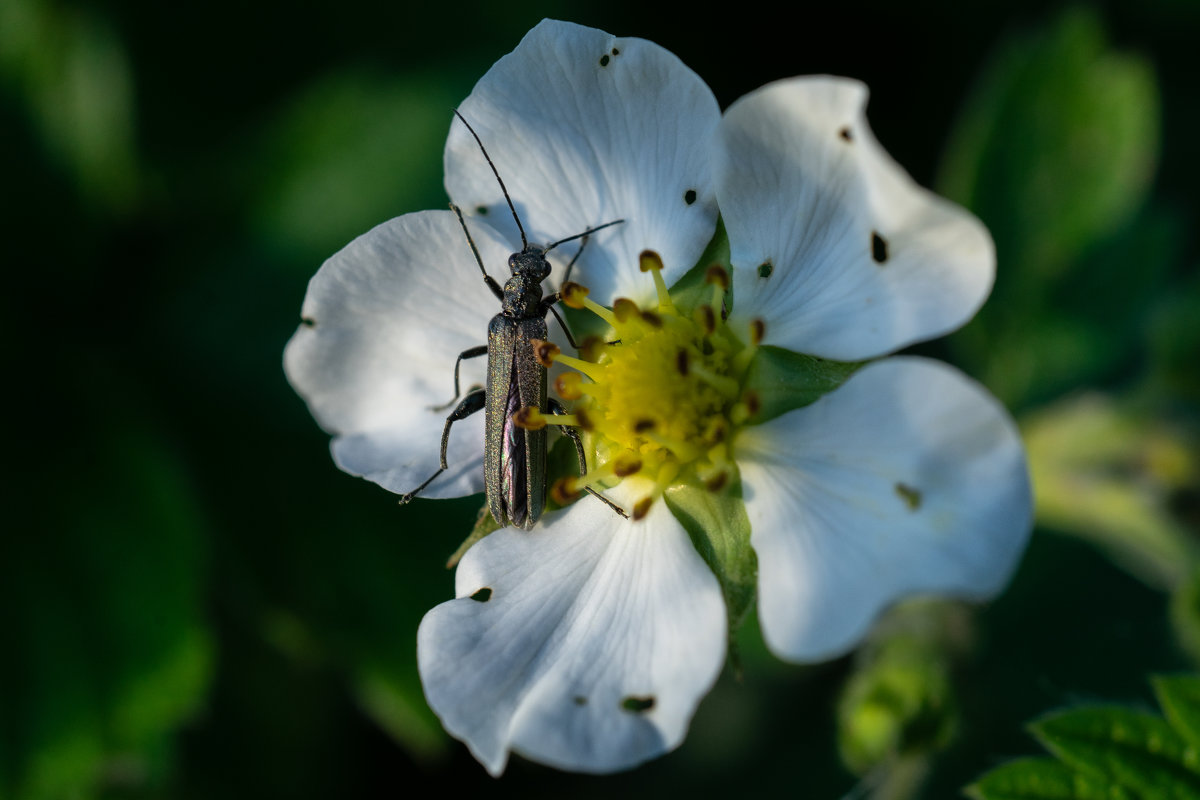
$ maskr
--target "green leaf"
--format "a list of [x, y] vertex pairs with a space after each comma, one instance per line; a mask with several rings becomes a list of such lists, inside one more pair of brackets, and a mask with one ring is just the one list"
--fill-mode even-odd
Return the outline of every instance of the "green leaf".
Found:
[[760, 411], [751, 422], [762, 423], [795, 409], [808, 405], [839, 386], [865, 362], [837, 362], [797, 353], [773, 346], [761, 346], [752, 362], [745, 387], [757, 393], [761, 404]]
[[966, 789], [966, 793], [977, 800], [1134, 800], [1134, 795], [1101, 777], [1079, 773], [1056, 761], [1044, 758], [1029, 758], [1011, 762], [991, 771]]
[[75, 453], [60, 452], [60, 474], [89, 476], [70, 485], [70, 502], [64, 502], [60, 487], [11, 487], [38, 512], [37, 529], [14, 523], [21, 534], [0, 544], [0, 624], [5, 632], [5, 656], [0, 661], [0, 796], [28, 800], [92, 795], [116, 762], [139, 784], [161, 782], [170, 759], [167, 736], [197, 711], [210, 679], [213, 646], [204, 617], [205, 536], [200, 512], [178, 461], [140, 421], [114, 421], [101, 433], [79, 436]]
[[1200, 748], [1200, 676], [1190, 675], [1176, 675], [1172, 676], [1156, 676], [1151, 680], [1160, 704], [1173, 728], [1187, 739], [1192, 747]]
[[1200, 752], [1180, 735], [1162, 718], [1154, 714], [1117, 707], [1093, 707], [1072, 710], [1052, 715], [1032, 724], [1031, 731], [1049, 750], [1075, 769], [1095, 776], [1107, 778], [1148, 798], [1166, 798], [1179, 799], [1200, 797]]
[[687, 531], [695, 547], [713, 571], [720, 583], [726, 604], [731, 634], [740, 625], [755, 598], [757, 571], [757, 557], [750, 544], [750, 525], [742, 499], [740, 481], [735, 475], [721, 490], [716, 492], [697, 486], [677, 486], [667, 490], [664, 498], [671, 512]]
[[1097, 14], [1087, 8], [1074, 8], [1041, 34], [1011, 38], [998, 52], [967, 105], [947, 148], [939, 182], [941, 192], [976, 211], [993, 232], [1004, 270], [1020, 272], [1020, 280], [1008, 284], [1027, 292], [1030, 281], [1041, 282], [1060, 274], [1089, 243], [1124, 222], [1144, 201], [1154, 174], [1159, 138], [1159, 101], [1153, 69], [1145, 58], [1109, 51]]

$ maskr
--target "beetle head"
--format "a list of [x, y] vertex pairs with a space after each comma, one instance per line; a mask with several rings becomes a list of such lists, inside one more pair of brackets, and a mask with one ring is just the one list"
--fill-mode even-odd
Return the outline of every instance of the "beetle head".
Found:
[[508, 263], [513, 275], [521, 275], [533, 278], [540, 282], [550, 275], [551, 267], [545, 256], [545, 250], [535, 245], [529, 244], [521, 251], [510, 255]]

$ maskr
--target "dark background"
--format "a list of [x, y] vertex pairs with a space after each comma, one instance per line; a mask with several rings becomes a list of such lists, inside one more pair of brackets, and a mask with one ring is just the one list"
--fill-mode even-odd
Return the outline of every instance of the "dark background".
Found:
[[996, 293], [976, 323], [921, 351], [953, 362], [988, 385], [1015, 413], [1029, 440], [1041, 525], [1011, 590], [971, 617], [966, 646], [931, 646], [929, 659], [952, 674], [957, 702], [940, 711], [958, 732], [944, 748], [914, 733], [904, 751], [926, 781], [909, 781], [897, 796], [951, 797], [990, 766], [1037, 749], [1022, 724], [1049, 709], [1096, 699], [1153, 706], [1147, 674], [1192, 668], [1189, 595], [1200, 513], [1196, 428], [1200, 398], [1196, 211], [1200, 5], [1186, 0], [1125, 0], [1068, 7], [1040, 2], [800, 4], [800, 24], [751, 3], [720, 10], [641, 3], [185, 3], [0, 1], [0, 230], [5, 231], [0, 326], [8, 412], [0, 572], [0, 798], [384, 797], [406, 793], [430, 777], [440, 792], [535, 796], [765, 791], [812, 797], [866, 796], [898, 774], [891, 760], [861, 781], [838, 758], [838, 702], [847, 678], [870, 668], [860, 657], [809, 667], [786, 666], [765, 653], [752, 620], [742, 634], [743, 676], [724, 675], [677, 753], [611, 778], [567, 775], [514, 759], [502, 781], [492, 781], [460, 744], [447, 739], [424, 703], [415, 670], [415, 629], [424, 611], [452, 595], [452, 574], [442, 566], [472, 524], [479, 498], [398, 508], [392, 495], [335, 469], [322, 434], [282, 375], [282, 348], [295, 327], [307, 280], [323, 260], [356, 235], [399, 213], [445, 206], [440, 157], [452, 107], [541, 17], [557, 17], [661, 43], [706, 79], [723, 107], [767, 81], [807, 72], [855, 76], [871, 86], [870, 121], [880, 141], [915, 178], [972, 207], [994, 231], [1000, 260]]

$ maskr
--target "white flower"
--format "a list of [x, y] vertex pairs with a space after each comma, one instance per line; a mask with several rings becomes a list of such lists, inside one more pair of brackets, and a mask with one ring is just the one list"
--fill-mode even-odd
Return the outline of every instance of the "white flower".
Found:
[[[946, 365], [898, 356], [870, 363], [816, 402], [754, 424], [753, 367], [765, 345], [841, 361], [869, 360], [957, 328], [973, 315], [990, 290], [995, 260], [989, 235], [971, 215], [916, 186], [876, 143], [864, 119], [866, 89], [854, 81], [826, 77], [782, 80], [741, 99], [721, 115], [708, 87], [673, 55], [649, 42], [545, 20], [486, 74], [459, 109], [485, 142], [532, 241], [550, 242], [616, 218], [626, 222], [593, 236], [575, 272], [604, 306], [626, 297], [619, 345], [604, 349], [598, 363], [573, 362], [592, 377], [590, 448], [597, 476], [634, 461], [641, 469], [605, 493], [643, 518], [625, 521], [591, 497], [547, 515], [533, 531], [501, 529], [473, 546], [457, 568], [456, 598], [428, 612], [418, 634], [418, 660], [428, 700], [445, 725], [495, 775], [512, 752], [565, 769], [605, 772], [629, 767], [676, 747], [724, 663], [728, 621], [720, 583], [671, 509], [673, 486], [739, 482], [758, 567], [758, 613], [769, 647], [788, 660], [822, 660], [850, 650], [883, 608], [910, 593], [942, 593], [982, 600], [1004, 587], [1023, 548], [1031, 525], [1031, 501], [1023, 451], [1012, 420], [984, 390]], [[450, 211], [409, 214], [376, 227], [329, 260], [313, 279], [284, 362], [290, 380], [333, 439], [338, 466], [397, 492], [408, 492], [436, 470], [440, 438], [454, 357], [484, 340], [487, 320], [499, 310]], [[464, 209], [484, 263], [499, 272], [520, 241], [499, 188], [466, 130], [455, 124], [446, 147], [446, 183], [451, 199]], [[734, 304], [728, 321], [676, 311], [665, 291], [699, 260], [715, 229], [718, 205], [730, 238]], [[482, 414], [454, 426], [446, 471], [424, 491], [429, 498], [482, 492]], [[464, 386], [483, 382], [482, 363], [464, 360]], [[639, 269], [661, 257], [660, 286]], [[666, 353], [669, 365], [638, 372]]]

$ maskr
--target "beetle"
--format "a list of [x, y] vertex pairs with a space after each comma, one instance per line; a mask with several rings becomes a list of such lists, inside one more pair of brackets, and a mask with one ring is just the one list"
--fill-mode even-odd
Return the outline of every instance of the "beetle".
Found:
[[[624, 221], [614, 220], [542, 247], [529, 243], [522, 224], [504, 184], [481, 139], [457, 109], [454, 114], [468, 128], [495, 175], [521, 235], [522, 250], [509, 255], [508, 264], [512, 274], [502, 288], [488, 273], [459, 208], [451, 204], [488, 288], [502, 304], [501, 310], [488, 324], [488, 344], [464, 350], [456, 360], [454, 374], [455, 401], [460, 396], [459, 371], [462, 360], [488, 355], [487, 384], [470, 390], [447, 417], [441, 438], [440, 468], [417, 488], [401, 497], [400, 504], [407, 504], [448, 468], [447, 453], [451, 425], [485, 408], [484, 478], [489, 511], [501, 528], [509, 524], [529, 531], [541, 516], [545, 504], [547, 440], [546, 428], [530, 429], [515, 423], [514, 414], [531, 405], [544, 413], [565, 414], [563, 407], [547, 393], [547, 370], [535, 357], [534, 340], [545, 341], [548, 337], [546, 313], [554, 313], [573, 347], [578, 347], [554, 306], [561, 298], [559, 291], [543, 298], [542, 283], [552, 272], [546, 255], [557, 246], [578, 239], [584, 240], [567, 267], [564, 283], [591, 234]], [[578, 430], [566, 426], [562, 429], [575, 445], [581, 476], [587, 471], [586, 457]], [[588, 486], [584, 489], [624, 517], [626, 512]]]

